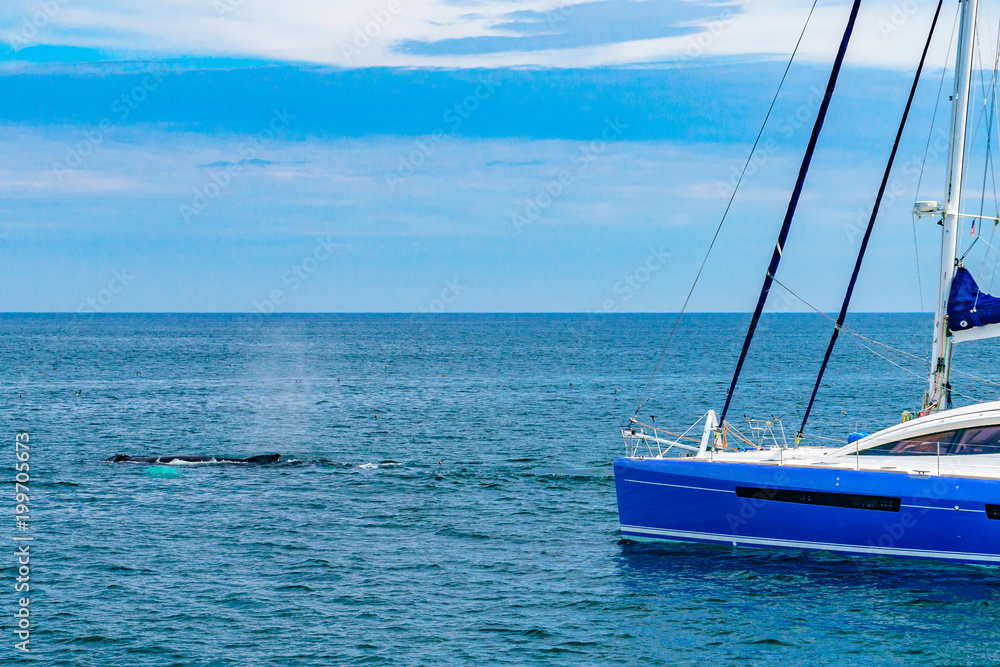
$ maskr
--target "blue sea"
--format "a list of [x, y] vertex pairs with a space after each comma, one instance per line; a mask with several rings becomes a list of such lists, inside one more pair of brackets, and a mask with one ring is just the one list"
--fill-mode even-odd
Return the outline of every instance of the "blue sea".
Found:
[[[620, 539], [611, 462], [625, 451], [618, 429], [632, 416], [673, 319], [673, 315], [4, 315], [0, 316], [1, 472], [6, 479], [0, 605], [4, 615], [0, 664], [127, 666], [333, 665], [338, 664], [949, 665], [1000, 665], [1000, 570], [962, 565], [696, 545], [637, 545]], [[808, 430], [836, 441], [856, 429], [873, 430], [899, 422], [901, 410], [919, 406], [926, 368], [930, 340], [928, 315], [856, 315], [847, 324], [887, 348], [850, 335], [841, 338]], [[639, 415], [682, 429], [723, 402], [748, 319], [747, 315], [692, 315], [686, 318]], [[796, 431], [831, 325], [820, 315], [772, 314], [764, 318], [730, 416], [780, 417], [789, 436]], [[170, 468], [102, 461], [117, 453], [245, 456], [274, 452], [283, 456], [274, 466], [207, 465]], [[31, 535], [30, 654], [16, 651], [15, 536]], [[15, 436], [22, 430], [30, 435], [30, 530], [14, 529]], [[989, 342], [956, 352], [956, 369], [994, 378], [1000, 356]], [[997, 398], [998, 387], [956, 375], [956, 403]]]

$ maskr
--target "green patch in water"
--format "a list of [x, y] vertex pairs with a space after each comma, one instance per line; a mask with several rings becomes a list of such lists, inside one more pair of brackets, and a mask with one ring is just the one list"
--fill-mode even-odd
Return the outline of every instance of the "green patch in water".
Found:
[[171, 478], [180, 476], [180, 471], [176, 468], [168, 466], [150, 466], [143, 472], [147, 476], [162, 478]]

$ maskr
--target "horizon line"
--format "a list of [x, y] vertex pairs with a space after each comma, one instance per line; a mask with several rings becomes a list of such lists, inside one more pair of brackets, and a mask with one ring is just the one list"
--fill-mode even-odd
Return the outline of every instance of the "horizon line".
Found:
[[[0, 311], [0, 316], [21, 315], [70, 315], [82, 317], [130, 315], [252, 315], [268, 317], [296, 315], [424, 315], [428, 316], [471, 315], [583, 315], [606, 316], [648, 315], [680, 315], [679, 311], [646, 311], [624, 312], [582, 311], [465, 311], [445, 312], [403, 311], [297, 311], [265, 313], [258, 311], [121, 311], [99, 312], [55, 311]], [[851, 315], [933, 315], [935, 311], [855, 311]], [[752, 315], [752, 311], [687, 311], [683, 315]], [[812, 315], [835, 316], [837, 311], [818, 313], [814, 311], [765, 312], [764, 315]]]

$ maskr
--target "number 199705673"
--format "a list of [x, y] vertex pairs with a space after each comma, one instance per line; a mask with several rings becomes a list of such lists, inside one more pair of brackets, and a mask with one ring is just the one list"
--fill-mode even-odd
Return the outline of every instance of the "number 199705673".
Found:
[[16, 468], [15, 483], [15, 512], [19, 521], [28, 519], [30, 498], [28, 483], [30, 482], [29, 467], [30, 452], [29, 447], [29, 434], [21, 432], [17, 434], [15, 446]]

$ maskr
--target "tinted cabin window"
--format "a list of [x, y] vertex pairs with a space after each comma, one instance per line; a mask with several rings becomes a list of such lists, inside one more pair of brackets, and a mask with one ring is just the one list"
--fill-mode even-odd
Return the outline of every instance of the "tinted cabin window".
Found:
[[985, 454], [1000, 454], [1000, 424], [984, 427], [926, 435], [915, 438], [884, 444], [877, 447], [861, 451], [859, 455], [894, 455], [917, 456], [924, 455], [937, 456], [939, 445], [941, 456]]
[[955, 440], [956, 430], [942, 433], [924, 435], [917, 438], [903, 440], [885, 444], [869, 449], [860, 451], [859, 455], [892, 455], [915, 456], [927, 455], [936, 456], [940, 450], [941, 455], [947, 455], [951, 443]]
[[981, 454], [1000, 454], [1000, 425], [989, 426], [971, 429], [966, 429], [960, 436], [952, 447], [951, 454], [958, 455]]

